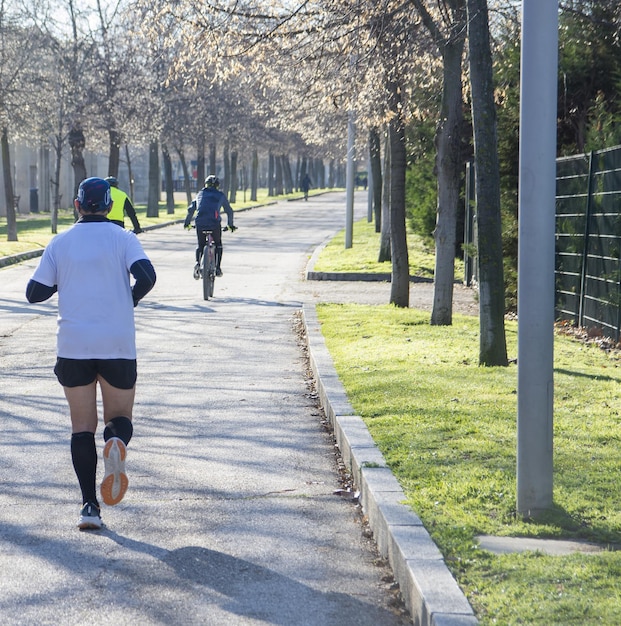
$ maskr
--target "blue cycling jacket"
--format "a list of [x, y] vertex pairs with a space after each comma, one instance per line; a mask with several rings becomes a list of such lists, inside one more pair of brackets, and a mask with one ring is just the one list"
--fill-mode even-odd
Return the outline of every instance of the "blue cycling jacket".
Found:
[[188, 208], [188, 213], [185, 220], [185, 226], [189, 226], [195, 211], [196, 213], [195, 224], [197, 228], [208, 229], [214, 229], [219, 227], [221, 223], [221, 211], [223, 208], [227, 215], [229, 228], [234, 226], [234, 220], [233, 211], [225, 194], [214, 187], [206, 187], [199, 191], [196, 198]]

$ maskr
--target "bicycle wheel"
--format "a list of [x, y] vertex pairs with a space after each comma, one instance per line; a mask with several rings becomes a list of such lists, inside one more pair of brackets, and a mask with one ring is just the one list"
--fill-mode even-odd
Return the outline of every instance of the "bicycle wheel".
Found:
[[216, 272], [215, 254], [215, 250], [214, 246], [210, 246], [209, 250], [209, 254], [208, 273], [209, 297], [213, 297], [214, 291]]
[[209, 273], [208, 254], [209, 248], [205, 246], [201, 260], [201, 274], [203, 286], [203, 294], [204, 300], [208, 300], [211, 293], [209, 283]]

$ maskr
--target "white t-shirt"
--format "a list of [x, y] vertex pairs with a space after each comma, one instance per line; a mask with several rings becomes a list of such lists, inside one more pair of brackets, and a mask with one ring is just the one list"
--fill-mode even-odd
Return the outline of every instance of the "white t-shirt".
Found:
[[137, 237], [132, 233], [110, 222], [95, 221], [74, 224], [70, 229], [55, 236], [46, 248], [32, 279], [49, 287], [58, 285], [58, 314], [57, 355], [64, 358], [81, 359], [136, 359], [134, 312], [129, 269], [134, 262], [147, 258]]

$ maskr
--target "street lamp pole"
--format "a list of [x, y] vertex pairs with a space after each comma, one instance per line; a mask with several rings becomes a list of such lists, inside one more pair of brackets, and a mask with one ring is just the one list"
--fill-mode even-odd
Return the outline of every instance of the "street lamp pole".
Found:
[[522, 5], [519, 189], [518, 317], [518, 414], [517, 437], [517, 510], [521, 516], [535, 516], [553, 505], [553, 367], [554, 317], [554, 264], [558, 44], [558, 0], [523, 0]]
[[346, 179], [346, 216], [345, 249], [352, 248], [353, 242], [354, 194], [355, 160], [355, 115], [353, 110], [349, 111], [348, 128], [347, 160]]

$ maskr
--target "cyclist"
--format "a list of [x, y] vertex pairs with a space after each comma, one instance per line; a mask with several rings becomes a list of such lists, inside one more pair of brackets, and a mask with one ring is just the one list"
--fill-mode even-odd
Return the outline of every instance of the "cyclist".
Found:
[[[72, 428], [71, 443], [71, 457], [82, 495], [82, 506], [78, 523], [81, 530], [102, 528], [100, 509], [95, 487], [97, 458], [95, 435], [98, 426], [97, 385], [101, 393], [105, 427], [103, 431], [105, 473], [100, 489], [103, 503], [114, 506], [123, 498], [128, 482], [125, 472], [126, 447], [133, 434], [132, 415], [137, 375], [134, 308], [155, 284], [157, 274], [134, 233], [113, 226], [107, 216], [112, 204], [109, 184], [101, 178], [87, 178], [81, 182], [74, 204], [81, 217], [71, 228], [55, 236], [45, 249], [39, 265], [27, 285], [26, 296], [29, 302], [42, 302], [58, 292], [57, 360], [54, 370], [68, 401]], [[130, 273], [135, 277], [134, 285], [130, 285]]]
[[198, 242], [195, 255], [197, 260], [194, 269], [194, 278], [198, 280], [200, 276], [199, 272], [202, 252], [206, 242], [205, 230], [211, 231], [215, 245], [216, 257], [216, 276], [222, 276], [221, 261], [223, 251], [221, 229], [221, 208], [226, 212], [228, 220], [228, 226], [231, 231], [235, 231], [233, 211], [227, 198], [219, 189], [220, 181], [215, 175], [209, 175], [205, 181], [204, 188], [200, 190], [188, 208], [188, 212], [184, 224], [184, 228], [189, 228], [192, 218], [196, 212], [195, 224]]
[[114, 176], [110, 176], [105, 179], [109, 184], [113, 205], [108, 215], [108, 219], [114, 223], [124, 228], [124, 215], [126, 214], [132, 222], [135, 234], [142, 232], [135, 210], [131, 201], [125, 192], [118, 188], [118, 181]]

